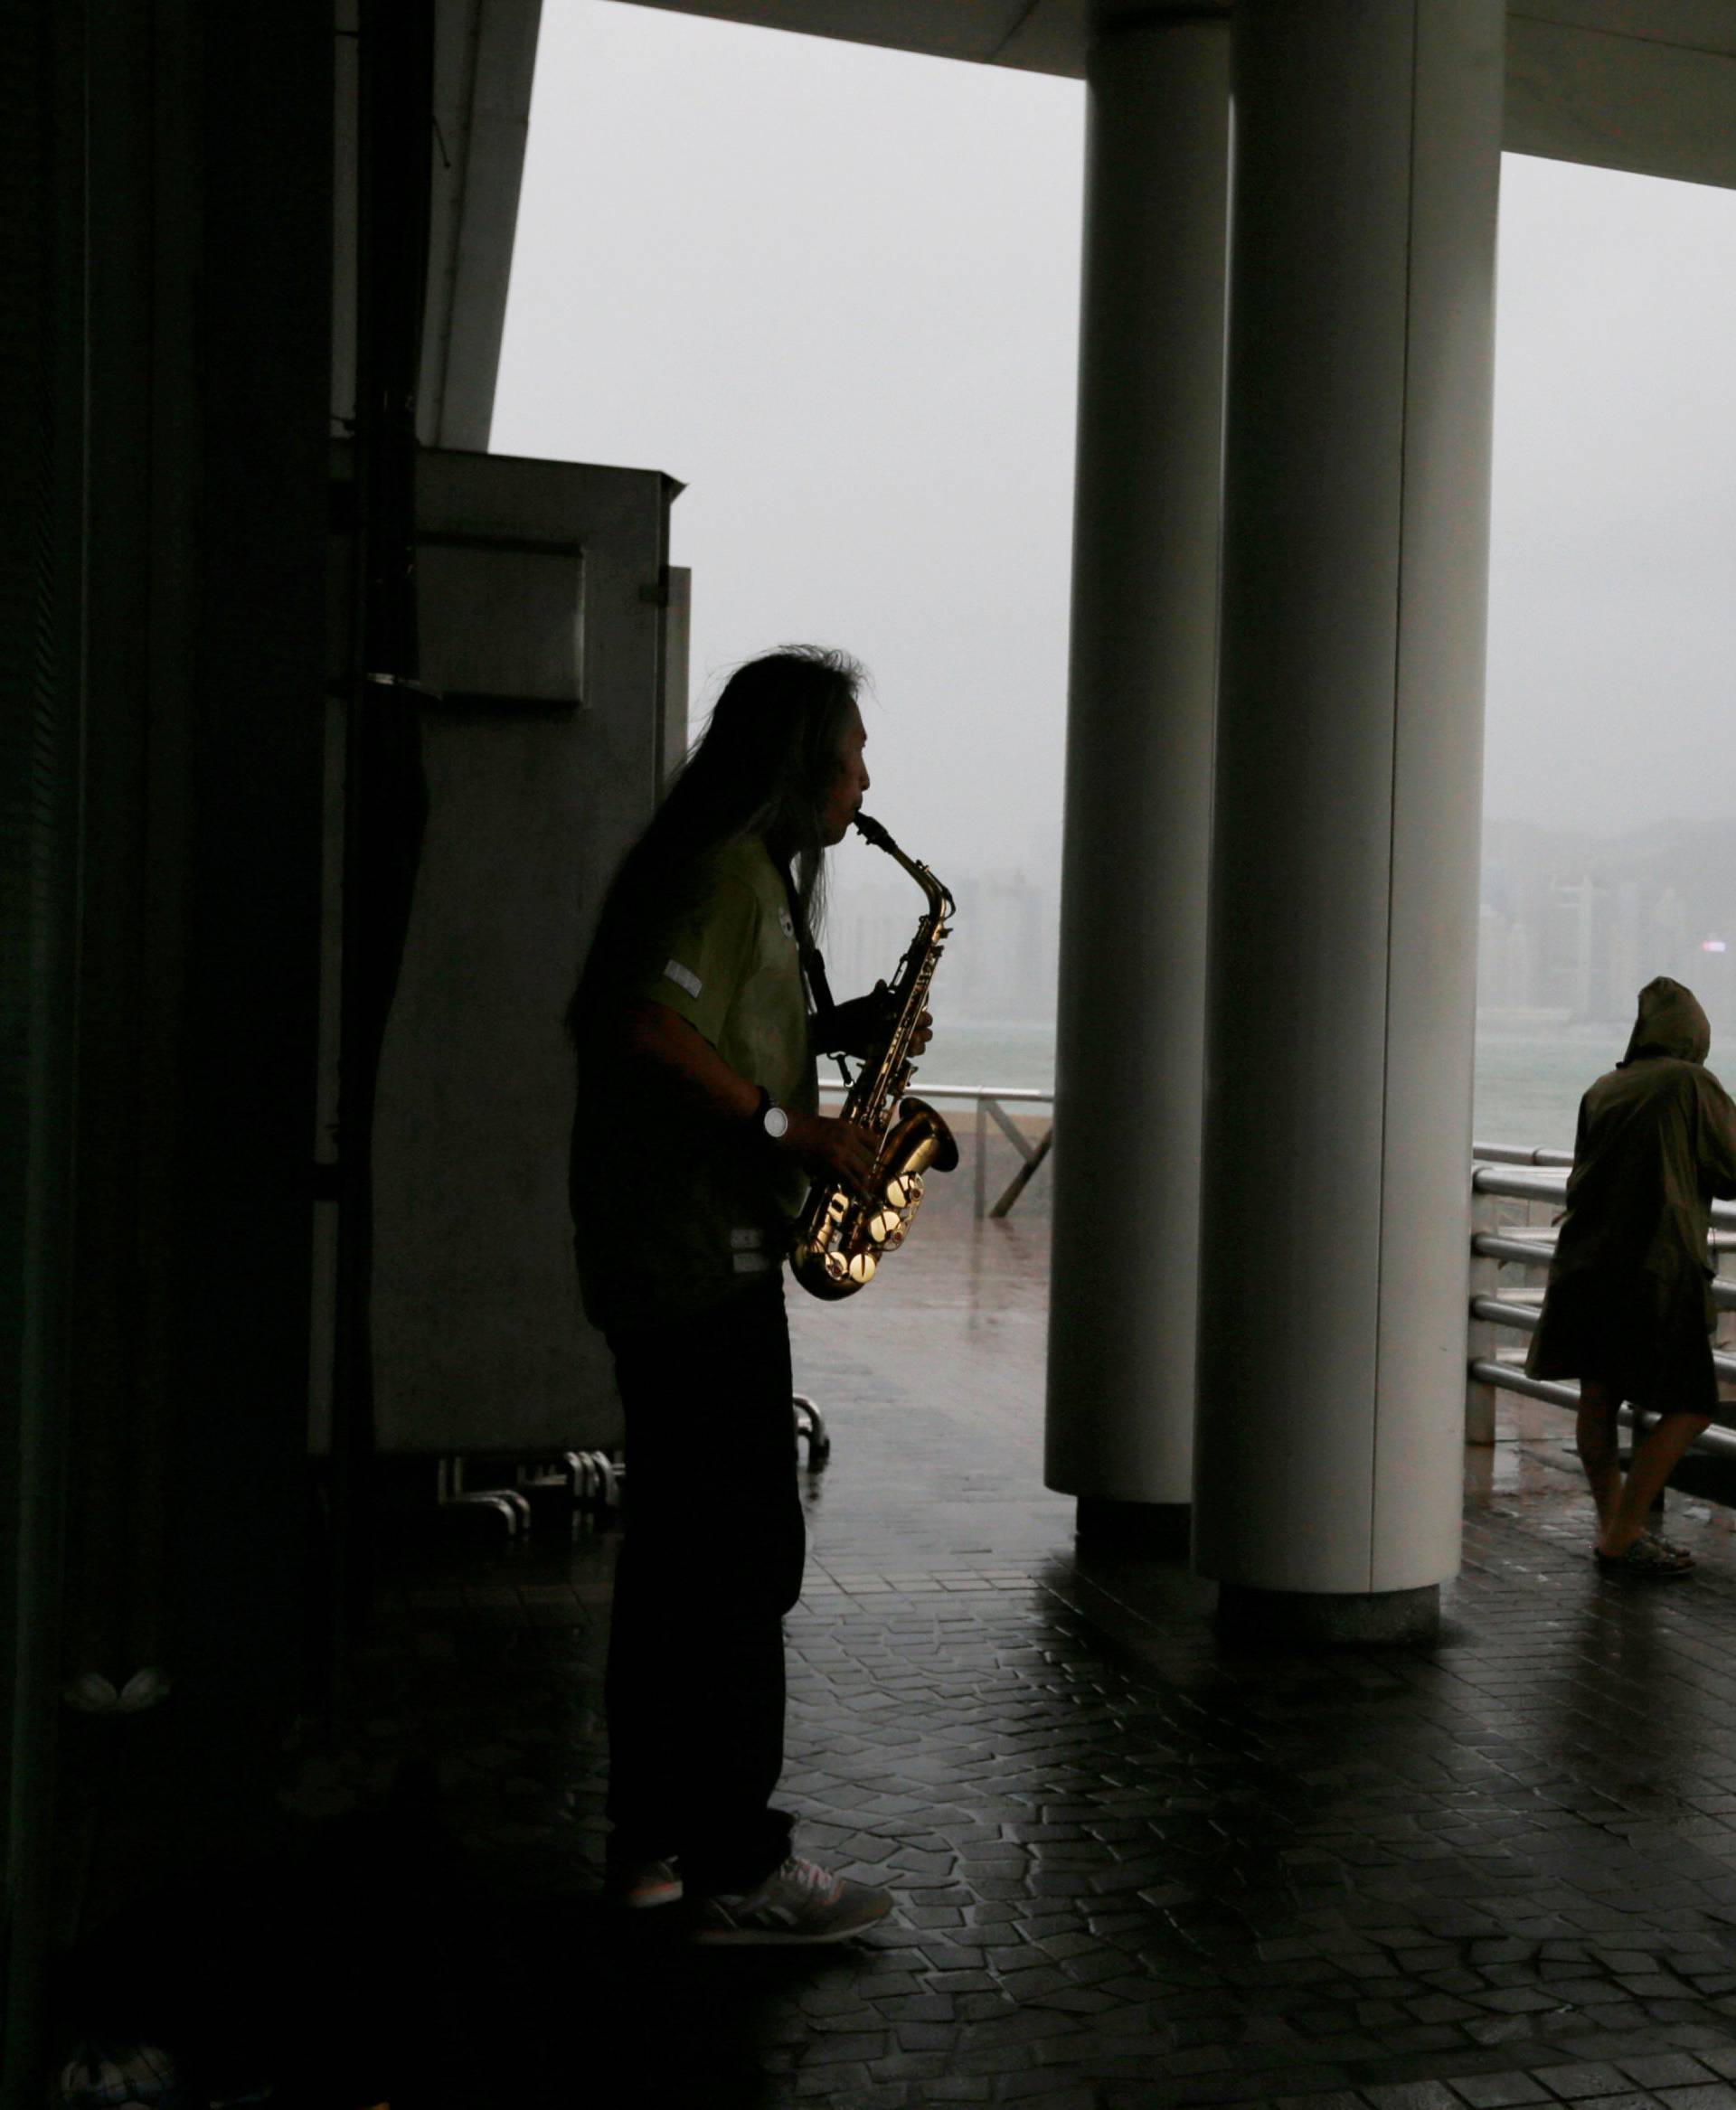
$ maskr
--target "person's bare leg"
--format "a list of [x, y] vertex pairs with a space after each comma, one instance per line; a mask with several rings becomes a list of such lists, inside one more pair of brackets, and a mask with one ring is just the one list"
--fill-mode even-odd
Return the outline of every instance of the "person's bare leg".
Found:
[[1646, 1525], [1649, 1511], [1677, 1463], [1696, 1437], [1710, 1425], [1708, 1416], [1676, 1411], [1664, 1413], [1635, 1452], [1612, 1519], [1606, 1525], [1599, 1549], [1607, 1555], [1618, 1555], [1633, 1543]]
[[1576, 1436], [1578, 1451], [1598, 1512], [1599, 1544], [1615, 1521], [1622, 1493], [1618, 1418], [1620, 1397], [1609, 1387], [1588, 1377], [1580, 1380]]

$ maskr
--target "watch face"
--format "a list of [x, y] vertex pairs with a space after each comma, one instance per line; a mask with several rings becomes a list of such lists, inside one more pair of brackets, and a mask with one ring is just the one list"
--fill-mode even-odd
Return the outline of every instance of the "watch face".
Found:
[[774, 1105], [767, 1108], [762, 1117], [765, 1131], [768, 1136], [774, 1141], [782, 1139], [787, 1133], [789, 1126], [789, 1116], [784, 1108]]

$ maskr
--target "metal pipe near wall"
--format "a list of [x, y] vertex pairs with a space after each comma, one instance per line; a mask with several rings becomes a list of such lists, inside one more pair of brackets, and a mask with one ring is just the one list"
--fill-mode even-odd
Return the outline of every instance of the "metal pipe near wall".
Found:
[[86, 5], [40, 4], [17, 10], [0, 53], [8, 107], [8, 161], [15, 188], [0, 232], [0, 272], [8, 289], [0, 454], [12, 464], [13, 501], [0, 514], [0, 589], [8, 608], [32, 609], [31, 650], [18, 653], [0, 732], [0, 867], [9, 908], [9, 942], [0, 952], [0, 1075], [12, 1116], [0, 1162], [0, 1219], [7, 1264], [0, 1269], [0, 1339], [14, 1409], [0, 1421], [0, 2101], [35, 2102], [42, 2092], [45, 1999], [55, 1928], [57, 1710], [71, 1412], [76, 1103], [73, 1088], [79, 1041], [78, 936], [87, 725], [82, 645], [85, 615], [88, 75]]
[[344, 770], [337, 1150], [338, 1214], [331, 1447], [332, 1666], [335, 1691], [371, 1591], [370, 1481], [373, 1450], [371, 1327], [373, 1102], [381, 1050], [402, 951], [426, 809], [416, 704], [418, 662], [414, 570], [415, 408], [427, 270], [433, 51], [432, 0], [363, 0], [359, 39], [357, 297], [354, 556]]

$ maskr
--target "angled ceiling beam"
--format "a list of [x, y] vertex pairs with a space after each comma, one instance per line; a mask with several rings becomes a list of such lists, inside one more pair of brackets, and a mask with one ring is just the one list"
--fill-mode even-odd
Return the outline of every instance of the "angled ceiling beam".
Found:
[[440, 0], [437, 12], [434, 163], [429, 270], [418, 420], [419, 436], [425, 444], [484, 451], [488, 442], [530, 111], [541, 0]]

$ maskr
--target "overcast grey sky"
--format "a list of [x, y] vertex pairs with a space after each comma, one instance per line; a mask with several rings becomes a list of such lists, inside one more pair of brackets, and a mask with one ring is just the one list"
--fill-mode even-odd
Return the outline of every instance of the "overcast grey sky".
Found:
[[1666, 817], [1710, 818], [1736, 810], [1736, 193], [1508, 155], [1504, 165], [1497, 333], [1495, 461], [1485, 806], [1489, 814], [1612, 831]]
[[[690, 485], [675, 508], [675, 560], [694, 569], [693, 689], [696, 711], [733, 662], [791, 638], [844, 644], [870, 664], [873, 809], [937, 869], [1052, 868], [1060, 831], [1083, 99], [1080, 84], [750, 29], [600, 0], [546, 0], [493, 442], [496, 450], [663, 468]], [[1736, 194], [1509, 157], [1504, 170], [1487, 763], [1488, 812], [1599, 830], [1736, 812]]]

